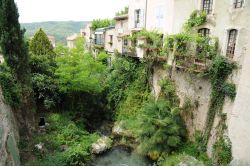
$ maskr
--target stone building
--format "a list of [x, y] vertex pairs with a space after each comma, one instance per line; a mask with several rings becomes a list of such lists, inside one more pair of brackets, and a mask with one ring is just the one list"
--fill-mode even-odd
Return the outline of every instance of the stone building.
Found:
[[85, 27], [85, 28], [80, 30], [80, 34], [82, 38], [83, 36], [85, 39], [86, 45], [86, 49], [87, 47], [90, 51], [91, 44], [92, 46], [94, 32], [91, 30], [91, 23], [88, 23]]
[[[225, 56], [229, 59], [238, 63], [241, 67], [233, 74], [231, 78], [237, 86], [237, 94], [235, 100], [232, 102], [227, 99], [224, 105], [223, 112], [227, 114], [228, 135], [232, 143], [232, 151], [234, 160], [239, 160], [248, 163], [250, 166], [250, 120], [250, 76], [250, 70], [249, 66], [250, 60], [250, 43], [249, 39], [250, 35], [250, 22], [247, 20], [250, 15], [250, 1], [246, 0], [179, 0], [130, 0], [129, 5], [128, 26], [128, 30], [132, 32], [139, 31], [144, 28], [147, 30], [156, 30], [165, 35], [180, 33], [183, 29], [183, 25], [187, 20], [192, 12], [196, 10], [206, 11], [207, 15], [207, 22], [203, 25], [197, 28], [196, 30], [205, 35], [218, 38], [219, 44], [219, 48], [221, 55]], [[201, 114], [195, 118], [196, 129], [201, 129], [204, 124], [206, 111], [208, 108], [209, 97], [210, 90], [208, 81], [200, 80], [205, 92], [200, 94], [200, 98], [204, 98], [202, 104], [203, 109], [199, 109], [197, 114]], [[176, 77], [176, 81], [179, 87], [179, 91], [188, 94], [192, 90], [184, 88], [185, 81], [180, 81], [180, 77]], [[208, 152], [211, 153], [211, 148], [214, 141], [211, 137], [209, 141]], [[137, 57], [142, 57], [141, 49], [137, 49]], [[218, 122], [215, 121], [213, 129]], [[163, 75], [158, 72], [158, 76]], [[144, 41], [138, 41], [139, 44]], [[210, 136], [213, 137], [213, 131]], [[193, 96], [197, 95], [195, 92]]]
[[129, 40], [125, 37], [128, 37], [130, 35], [130, 31], [128, 29], [128, 14], [124, 14], [126, 15], [116, 16], [114, 19], [116, 20], [115, 29], [115, 33], [116, 39], [115, 37], [116, 43], [116, 48], [119, 53], [123, 54], [127, 54], [128, 52]]
[[56, 47], [56, 41], [54, 36], [48, 35], [47, 35], [49, 40], [54, 48]]
[[66, 41], [67, 39], [67, 47], [70, 48], [74, 48], [75, 46], [75, 42], [78, 37], [78, 35], [76, 34], [74, 34], [72, 35], [68, 37], [67, 37]]

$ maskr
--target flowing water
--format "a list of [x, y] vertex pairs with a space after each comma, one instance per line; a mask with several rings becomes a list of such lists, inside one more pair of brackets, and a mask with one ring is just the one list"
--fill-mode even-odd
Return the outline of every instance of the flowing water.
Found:
[[109, 151], [101, 155], [99, 155], [91, 165], [96, 166], [146, 166], [150, 165], [150, 162], [144, 157], [139, 155], [134, 152], [129, 152], [131, 151], [127, 149], [122, 147], [114, 147]]

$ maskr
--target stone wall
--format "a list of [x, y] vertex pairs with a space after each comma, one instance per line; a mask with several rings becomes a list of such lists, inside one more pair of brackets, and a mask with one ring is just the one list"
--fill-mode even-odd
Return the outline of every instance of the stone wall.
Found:
[[[205, 126], [210, 97], [211, 90], [211, 86], [208, 80], [208, 79], [193, 75], [183, 71], [174, 70], [172, 74], [171, 73], [171, 77], [175, 82], [177, 90], [177, 93], [180, 99], [180, 106], [183, 106], [186, 101], [189, 100], [192, 102], [192, 105], [198, 104], [198, 106], [193, 108], [192, 107], [192, 112], [189, 112], [183, 113], [183, 117], [185, 121], [185, 123], [187, 127], [188, 133], [190, 136], [194, 134], [196, 130], [200, 130], [201, 131], [203, 130]], [[154, 65], [153, 84], [153, 92], [156, 98], [157, 98], [159, 94], [161, 89], [159, 85], [159, 81], [169, 76], [167, 70], [164, 70], [162, 66], [156, 65], [155, 67]]]
[[15, 118], [12, 111], [10, 107], [4, 103], [3, 97], [1, 89], [0, 90], [0, 166], [20, 166], [20, 160], [19, 151], [17, 145], [17, 143], [19, 139], [17, 127]]

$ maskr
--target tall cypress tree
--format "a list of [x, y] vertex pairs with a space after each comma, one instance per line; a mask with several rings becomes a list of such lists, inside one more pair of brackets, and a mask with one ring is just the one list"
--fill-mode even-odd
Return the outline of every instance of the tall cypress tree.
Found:
[[0, 46], [2, 50], [2, 53], [7, 64], [10, 68], [13, 75], [17, 80], [21, 86], [21, 104], [20, 106], [22, 119], [19, 119], [19, 122], [22, 123], [22, 127], [26, 127], [31, 135], [31, 128], [34, 128], [30, 124], [34, 121], [34, 114], [29, 110], [33, 110], [35, 106], [33, 98], [33, 92], [31, 86], [31, 78], [29, 62], [29, 56], [28, 51], [27, 44], [24, 40], [24, 30], [21, 29], [18, 19], [19, 17], [18, 10], [14, 0], [0, 0]]
[[29, 84], [30, 74], [30, 72], [28, 60], [28, 52], [26, 44], [24, 40], [24, 30], [21, 29], [18, 19], [19, 17], [18, 11], [15, 3], [14, 0], [0, 0], [0, 6], [1, 4], [0, 11], [0, 47], [2, 48], [2, 52], [4, 56], [5, 60], [10, 67], [20, 83], [23, 84]]

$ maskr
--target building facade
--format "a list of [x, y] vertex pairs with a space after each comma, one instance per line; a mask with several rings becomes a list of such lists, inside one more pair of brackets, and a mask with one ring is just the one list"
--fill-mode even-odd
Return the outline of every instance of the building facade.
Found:
[[67, 39], [67, 47], [70, 48], [74, 48], [75, 46], [75, 42], [78, 36], [77, 34], [74, 34], [72, 35], [68, 37], [67, 37], [66, 41]]
[[[182, 32], [184, 23], [186, 22], [192, 12], [196, 10], [205, 11], [207, 14], [207, 22], [195, 30], [200, 33], [206, 36], [217, 37], [219, 42], [219, 50], [221, 54], [229, 59], [238, 63], [241, 67], [232, 77], [237, 88], [237, 94], [234, 102], [227, 102], [222, 111], [227, 114], [228, 135], [232, 143], [232, 147], [233, 159], [243, 161], [250, 165], [250, 117], [250, 69], [249, 65], [250, 61], [250, 28], [250, 22], [247, 20], [250, 15], [250, 0], [244, 0], [181, 0], [130, 0], [129, 3], [128, 30], [132, 32], [138, 31], [144, 28], [147, 30], [156, 30], [165, 35], [176, 34]], [[138, 48], [137, 54], [140, 58], [143, 55], [142, 50]]]

